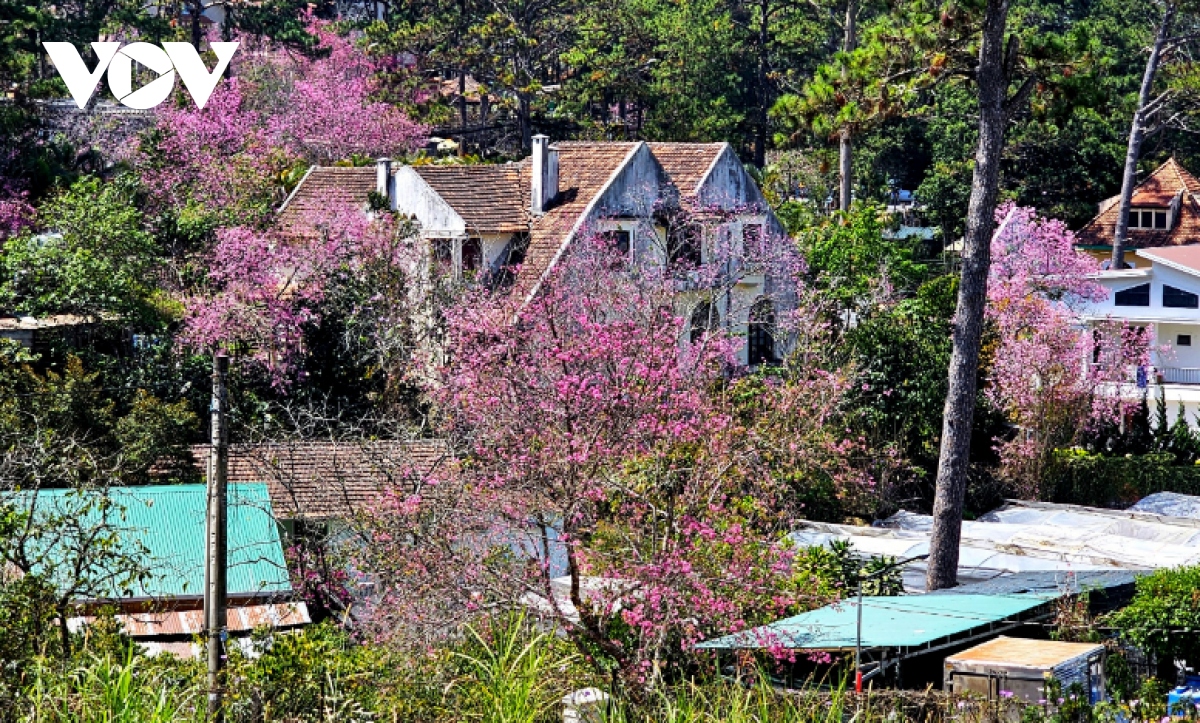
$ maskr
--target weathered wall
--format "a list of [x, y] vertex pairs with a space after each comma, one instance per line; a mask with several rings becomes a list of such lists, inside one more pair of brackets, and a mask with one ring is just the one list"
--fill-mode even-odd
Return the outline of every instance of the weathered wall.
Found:
[[442, 237], [457, 237], [466, 235], [466, 223], [411, 167], [401, 166], [394, 174], [394, 192], [392, 202], [392, 208], [399, 213], [414, 216], [421, 227], [422, 234], [427, 238]]

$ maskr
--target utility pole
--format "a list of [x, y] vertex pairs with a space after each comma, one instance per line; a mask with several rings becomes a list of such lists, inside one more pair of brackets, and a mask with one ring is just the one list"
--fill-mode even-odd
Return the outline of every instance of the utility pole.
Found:
[[204, 605], [208, 670], [208, 720], [213, 723], [223, 723], [223, 690], [224, 646], [227, 636], [227, 499], [228, 433], [226, 421], [228, 402], [227, 380], [229, 360], [225, 352], [217, 352], [214, 356], [212, 383], [210, 456], [207, 479], [207, 539]]

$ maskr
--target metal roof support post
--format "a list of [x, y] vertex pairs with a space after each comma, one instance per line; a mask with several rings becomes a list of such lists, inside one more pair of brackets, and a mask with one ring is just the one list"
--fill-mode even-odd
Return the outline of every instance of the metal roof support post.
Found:
[[[855, 685], [856, 693], [862, 693], [863, 674], [861, 664], [862, 628], [862, 618], [863, 604], [862, 585], [864, 581], [878, 577], [891, 570], [915, 561], [929, 558], [929, 552], [894, 562], [869, 574], [865, 574], [865, 569], [859, 572], [857, 588], [857, 617], [855, 655]], [[877, 667], [876, 672], [881, 672], [883, 667]]]
[[862, 622], [862, 612], [863, 598], [862, 589], [864, 576], [860, 574], [857, 584], [857, 621], [855, 655], [855, 692], [861, 695], [862, 691], [863, 676], [861, 662]]

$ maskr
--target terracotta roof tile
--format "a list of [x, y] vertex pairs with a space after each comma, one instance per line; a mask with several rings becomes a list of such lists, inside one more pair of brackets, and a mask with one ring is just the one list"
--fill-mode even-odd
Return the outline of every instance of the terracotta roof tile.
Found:
[[696, 194], [700, 184], [727, 145], [723, 143], [665, 143], [653, 142], [648, 144], [652, 153], [662, 166], [672, 183], [686, 196]]
[[572, 232], [584, 213], [639, 144], [632, 142], [561, 142], [553, 145], [558, 150], [559, 166], [559, 193], [557, 199], [542, 216], [532, 221], [528, 248], [513, 291], [525, 297], [535, 292], [542, 276], [550, 267], [562, 248], [570, 239]]
[[484, 233], [515, 233], [527, 230], [529, 218], [529, 187], [527, 172], [522, 168], [528, 165], [527, 161], [518, 164], [462, 166], [413, 166], [414, 170], [464, 219], [469, 229]]
[[305, 217], [308, 212], [318, 212], [341, 206], [358, 206], [366, 208], [369, 194], [376, 190], [376, 168], [372, 167], [312, 167], [279, 212], [278, 225], [283, 232], [306, 236]]
[[[275, 515], [284, 518], [305, 518], [314, 519], [349, 518], [375, 501], [385, 489], [410, 482], [417, 476], [423, 477], [448, 461], [449, 454], [445, 444], [435, 440], [350, 442], [308, 441], [230, 445], [228, 481], [232, 483], [257, 482], [266, 483]], [[207, 470], [209, 445], [199, 445], [192, 448], [194, 459], [202, 471]]]
[[[1171, 158], [1157, 169], [1134, 190], [1132, 206], [1168, 207], [1177, 194], [1182, 193], [1179, 216], [1171, 231], [1129, 230], [1128, 248], [1146, 248], [1182, 245], [1200, 242], [1200, 184], [1199, 180]], [[1112, 245], [1119, 209], [1116, 197], [1103, 201], [1100, 213], [1076, 233], [1077, 244], [1105, 246]]]

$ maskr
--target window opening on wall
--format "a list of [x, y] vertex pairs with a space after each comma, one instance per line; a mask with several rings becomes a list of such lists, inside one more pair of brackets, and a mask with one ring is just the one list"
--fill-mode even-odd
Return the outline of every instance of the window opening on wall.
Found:
[[607, 231], [600, 235], [613, 246], [613, 250], [617, 252], [620, 257], [629, 258], [629, 251], [634, 243], [634, 239], [631, 232], [619, 228], [614, 231]]
[[1200, 298], [1197, 294], [1164, 284], [1162, 302], [1164, 307], [1171, 308], [1180, 308], [1195, 309], [1200, 308]]
[[750, 309], [747, 344], [748, 354], [747, 362], [751, 366], [776, 363], [777, 359], [775, 355], [775, 340], [773, 334], [773, 330], [775, 319], [772, 301], [764, 297], [757, 300]]
[[454, 243], [453, 239], [441, 238], [431, 240], [432, 253], [435, 270], [444, 274], [449, 274], [453, 272], [453, 259]]
[[671, 266], [693, 268], [697, 268], [702, 264], [701, 235], [699, 228], [691, 224], [684, 224], [672, 228], [668, 236], [668, 261]]
[[1129, 228], [1140, 230], [1166, 230], [1168, 227], [1168, 211], [1164, 210], [1150, 209], [1131, 209], [1129, 217]]
[[748, 249], [752, 248], [763, 239], [763, 224], [749, 223], [743, 225], [742, 230], [743, 248]]
[[702, 301], [694, 309], [691, 317], [689, 339], [692, 344], [701, 340], [716, 327], [717, 317], [714, 306], [708, 301]]
[[482, 269], [483, 263], [482, 243], [480, 238], [474, 237], [463, 240], [461, 252], [462, 264], [462, 269], [464, 274], [476, 274]]
[[1132, 307], [1146, 307], [1150, 306], [1150, 284], [1147, 283], [1116, 292], [1114, 296], [1114, 304], [1117, 306]]

